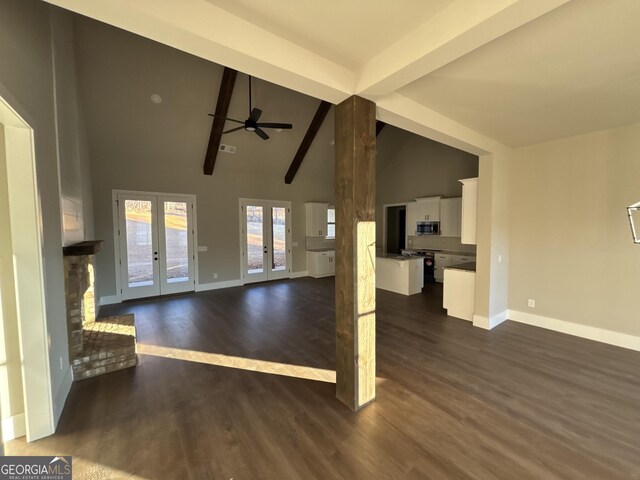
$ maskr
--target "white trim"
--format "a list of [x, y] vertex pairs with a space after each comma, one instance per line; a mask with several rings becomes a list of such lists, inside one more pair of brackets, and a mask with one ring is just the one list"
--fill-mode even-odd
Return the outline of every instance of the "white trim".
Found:
[[299, 271], [297, 272], [292, 272], [290, 278], [292, 279], [305, 277], [309, 276], [308, 271]]
[[224, 281], [202, 284], [197, 284], [195, 292], [199, 292], [213, 290], [242, 286], [241, 280], [237, 279], [238, 280]]
[[54, 421], [56, 428], [64, 407], [67, 398], [71, 388], [73, 381], [72, 369], [69, 365], [64, 374], [63, 378], [57, 391], [54, 397], [53, 407]]
[[26, 421], [24, 412], [16, 415], [2, 419], [2, 441], [7, 442], [21, 437], [26, 435]]
[[508, 318], [515, 322], [526, 324], [559, 332], [620, 347], [638, 351], [640, 351], [640, 336], [636, 336], [595, 327], [575, 323], [557, 319], [515, 310], [508, 310]]
[[106, 305], [109, 305], [122, 303], [122, 297], [119, 295], [113, 295], [111, 296], [104, 296], [99, 298], [99, 307]]
[[27, 442], [53, 434], [54, 430], [52, 385], [49, 358], [47, 315], [44, 270], [42, 227], [40, 221], [42, 217], [35, 156], [34, 133], [30, 126], [3, 98], [9, 98], [6, 89], [0, 83], [0, 122], [5, 126], [5, 140], [7, 177], [14, 264], [14, 280], [16, 292], [19, 341], [22, 360], [23, 391]]
[[506, 310], [496, 315], [495, 315], [489, 319], [489, 318], [473, 314], [473, 325], [476, 327], [482, 328], [486, 330], [490, 330], [494, 328], [502, 323], [508, 319], [508, 310]]

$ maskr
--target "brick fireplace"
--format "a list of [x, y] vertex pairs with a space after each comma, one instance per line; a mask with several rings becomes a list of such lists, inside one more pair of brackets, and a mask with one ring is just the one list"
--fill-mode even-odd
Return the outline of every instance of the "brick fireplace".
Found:
[[135, 324], [133, 315], [124, 315], [96, 319], [97, 313], [95, 292], [94, 265], [95, 254], [101, 249], [102, 241], [88, 241], [64, 247], [63, 251], [64, 257], [65, 287], [70, 358], [74, 380], [81, 380], [137, 365]]

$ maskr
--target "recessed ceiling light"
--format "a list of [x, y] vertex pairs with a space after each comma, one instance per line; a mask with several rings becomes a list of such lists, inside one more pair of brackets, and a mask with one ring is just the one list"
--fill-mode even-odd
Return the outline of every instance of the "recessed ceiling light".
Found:
[[153, 103], [156, 104], [160, 104], [162, 101], [162, 97], [158, 94], [152, 94], [150, 98]]
[[333, 139], [329, 141], [329, 143], [332, 147], [335, 143], [335, 140]]
[[283, 130], [282, 128], [277, 128], [276, 131], [277, 133], [281, 133]]

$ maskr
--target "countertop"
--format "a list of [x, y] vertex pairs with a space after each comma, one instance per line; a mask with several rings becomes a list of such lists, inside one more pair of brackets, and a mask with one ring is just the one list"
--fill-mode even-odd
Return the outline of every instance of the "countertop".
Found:
[[432, 252], [435, 254], [445, 254], [465, 256], [476, 257], [476, 253], [472, 252], [458, 251], [451, 250], [433, 249], [425, 248], [423, 249], [406, 249], [408, 250], [417, 251], [417, 250], [421, 251], [425, 251]]
[[475, 272], [476, 270], [476, 263], [474, 262], [470, 262], [466, 263], [453, 266], [446, 266], [442, 268], [444, 269], [448, 269], [466, 271]]
[[334, 248], [322, 248], [318, 249], [308, 249], [305, 251], [312, 252], [324, 252], [333, 251], [336, 249]]
[[423, 257], [411, 256], [404, 256], [397, 254], [383, 253], [379, 253], [375, 255], [378, 258], [383, 258], [401, 261], [418, 260], [422, 260]]

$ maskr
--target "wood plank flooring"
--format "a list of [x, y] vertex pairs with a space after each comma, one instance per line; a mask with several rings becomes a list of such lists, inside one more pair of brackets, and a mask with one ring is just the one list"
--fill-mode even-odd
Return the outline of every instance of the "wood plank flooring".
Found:
[[195, 359], [201, 351], [205, 363], [144, 354], [138, 367], [75, 383], [55, 435], [28, 445], [19, 439], [6, 445], [7, 454], [73, 454], [76, 478], [210, 479], [546, 479], [640, 479], [640, 353], [506, 321], [490, 333], [473, 327], [467, 322], [447, 317], [441, 307], [441, 285], [429, 285], [423, 294], [409, 297], [377, 291], [377, 401], [355, 414], [335, 399], [335, 384], [208, 364], [206, 359], [230, 356], [332, 371], [335, 361], [333, 279], [299, 279], [104, 307], [102, 315], [135, 313], [140, 345], [188, 350]]

